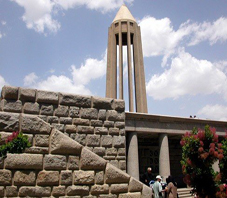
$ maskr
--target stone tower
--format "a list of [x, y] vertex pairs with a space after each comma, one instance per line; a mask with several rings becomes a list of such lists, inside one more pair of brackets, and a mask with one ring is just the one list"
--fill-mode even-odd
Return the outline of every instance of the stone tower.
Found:
[[[143, 58], [140, 28], [132, 15], [126, 6], [122, 5], [112, 23], [109, 28], [108, 39], [107, 64], [106, 87], [106, 97], [123, 99], [123, 46], [127, 46], [128, 79], [129, 111], [132, 112], [137, 111], [135, 112], [147, 113], [147, 103], [146, 94], [145, 79]], [[117, 61], [119, 65], [119, 83], [117, 83]], [[119, 95], [117, 98], [117, 84], [119, 87]], [[134, 90], [133, 88], [133, 75], [134, 76]], [[117, 47], [119, 52], [117, 58]], [[135, 103], [134, 101], [134, 95], [135, 95]], [[136, 107], [134, 109], [134, 102]], [[133, 92], [135, 89], [135, 94]]]

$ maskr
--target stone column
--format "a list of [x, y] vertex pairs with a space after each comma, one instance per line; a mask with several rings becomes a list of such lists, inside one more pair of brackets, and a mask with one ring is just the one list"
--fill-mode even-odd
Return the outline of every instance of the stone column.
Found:
[[131, 49], [131, 40], [130, 25], [128, 20], [127, 25], [127, 50], [128, 66], [128, 80], [129, 96], [129, 110], [130, 112], [134, 112], [134, 108], [133, 95], [133, 84], [132, 77], [133, 79], [132, 72], [132, 66]]
[[122, 33], [121, 22], [119, 22], [119, 99], [123, 99], [123, 57], [122, 42]]
[[127, 147], [128, 152], [127, 157], [127, 173], [138, 180], [139, 180], [139, 166], [138, 149], [138, 145], [137, 132], [128, 132], [127, 135], [127, 143], [128, 143]]
[[160, 148], [159, 153], [159, 174], [163, 177], [163, 181], [166, 181], [166, 179], [170, 174], [170, 164], [169, 153], [168, 136], [167, 134], [159, 134], [159, 150]]

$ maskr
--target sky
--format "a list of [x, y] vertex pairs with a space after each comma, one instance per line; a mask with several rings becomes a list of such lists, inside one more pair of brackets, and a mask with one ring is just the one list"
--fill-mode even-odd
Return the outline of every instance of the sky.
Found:
[[[182, 117], [196, 116], [197, 118], [227, 121], [227, 0], [146, 0], [9, 0], [0, 0], [0, 91], [4, 85], [84, 95], [91, 95], [105, 97], [106, 69], [106, 60], [108, 36], [108, 28], [111, 24], [117, 12], [123, 3], [128, 7], [141, 29], [148, 108], [149, 114], [164, 115]], [[126, 111], [128, 111], [127, 74], [126, 53], [124, 53], [124, 96], [126, 103]]]

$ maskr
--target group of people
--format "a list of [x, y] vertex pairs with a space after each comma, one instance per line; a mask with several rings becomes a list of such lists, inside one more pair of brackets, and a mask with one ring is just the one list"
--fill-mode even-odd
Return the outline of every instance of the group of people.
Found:
[[154, 174], [152, 172], [152, 168], [150, 167], [148, 167], [146, 172], [144, 174], [142, 178], [142, 180], [146, 185], [151, 187], [153, 192], [153, 197], [156, 198], [177, 198], [177, 184], [174, 180], [174, 179], [170, 174], [166, 180], [166, 184], [164, 185], [162, 185], [162, 178], [160, 175], [154, 176]]

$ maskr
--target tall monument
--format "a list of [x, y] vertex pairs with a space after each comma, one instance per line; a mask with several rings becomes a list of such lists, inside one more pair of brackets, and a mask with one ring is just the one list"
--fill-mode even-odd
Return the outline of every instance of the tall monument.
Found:
[[[137, 111], [135, 112], [147, 113], [147, 103], [146, 94], [145, 79], [143, 58], [141, 36], [140, 28], [132, 15], [126, 6], [122, 5], [109, 28], [108, 39], [107, 64], [106, 87], [106, 97], [124, 99], [123, 92], [123, 46], [127, 46], [127, 52], [128, 74], [128, 85], [129, 111], [132, 112]], [[119, 81], [117, 84], [117, 61], [119, 65]], [[117, 96], [117, 89], [119, 89], [119, 96]], [[134, 77], [134, 89], [133, 86], [133, 75]], [[117, 47], [119, 54], [117, 58]], [[134, 95], [135, 95], [135, 103], [134, 101]], [[116, 88], [118, 84], [119, 88]], [[135, 94], [133, 92], [135, 89]], [[134, 108], [134, 103], [136, 104]]]

